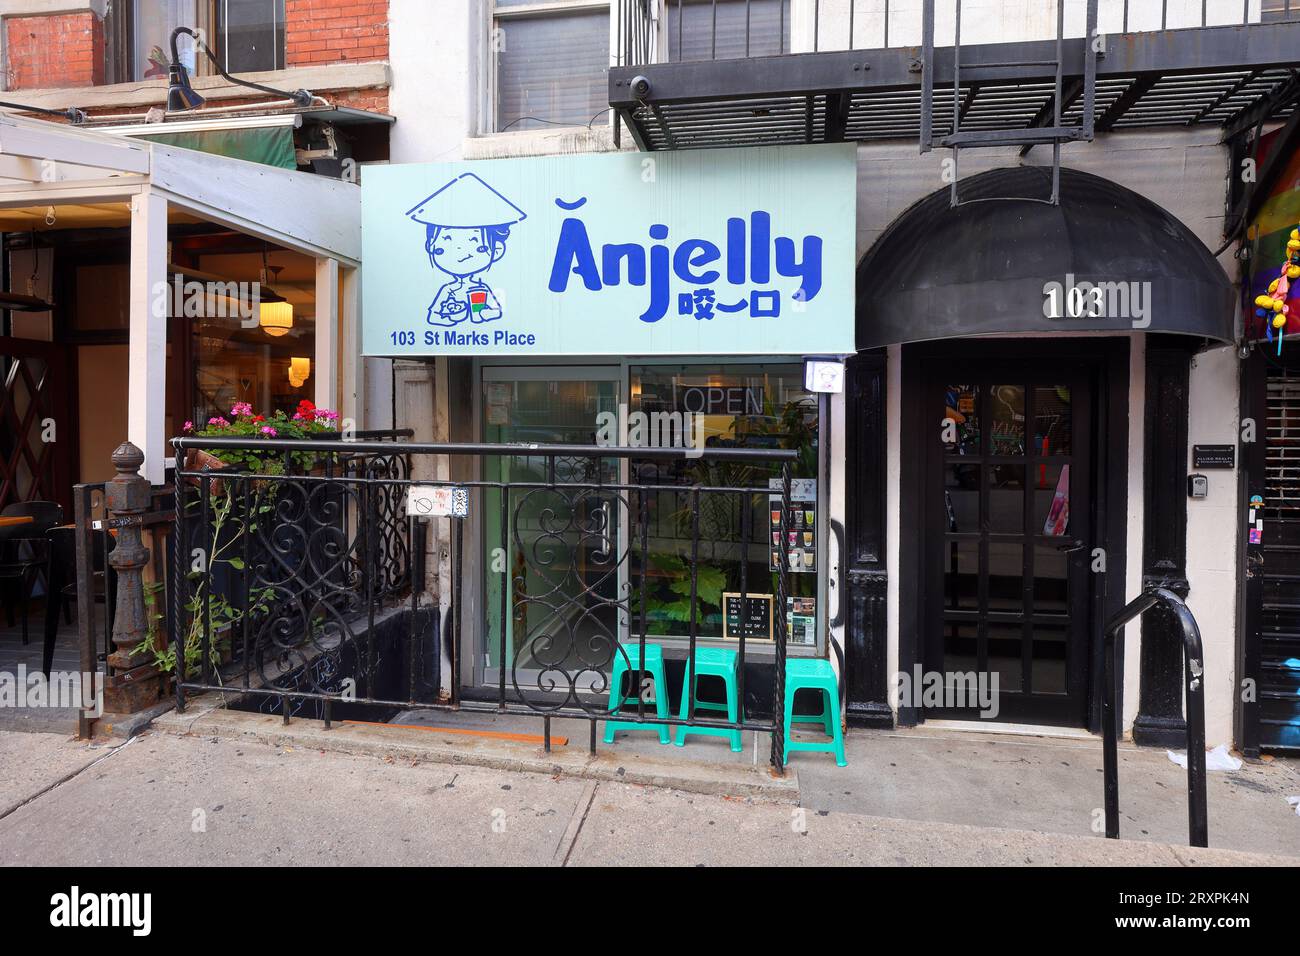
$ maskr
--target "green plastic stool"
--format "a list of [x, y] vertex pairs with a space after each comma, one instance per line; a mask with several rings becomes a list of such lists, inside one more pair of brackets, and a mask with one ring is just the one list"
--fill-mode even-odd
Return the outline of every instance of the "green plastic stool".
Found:
[[[787, 658], [784, 703], [785, 751], [782, 762], [787, 765], [791, 751], [833, 752], [838, 766], [847, 766], [838, 712], [839, 693], [836, 675], [828, 660], [816, 658]], [[793, 704], [796, 691], [802, 689], [816, 689], [824, 694], [824, 709], [821, 715], [793, 715]], [[791, 740], [791, 727], [796, 723], [820, 723], [832, 740], [826, 743]]]
[[[654, 680], [655, 697], [653, 702], [656, 717], [670, 717], [662, 650], [660, 645], [646, 643], [645, 648], [645, 665], [640, 664], [640, 644], [621, 644], [622, 653], [616, 650], [611, 675], [609, 708], [610, 714], [617, 714], [621, 708], [630, 701], [635, 704], [640, 687], [633, 687], [634, 695], [629, 697], [623, 694], [623, 679], [626, 674], [642, 672], [648, 673]], [[668, 725], [655, 723], [640, 723], [632, 721], [606, 720], [604, 742], [608, 744], [614, 743], [616, 730], [657, 730], [660, 744], [666, 745], [671, 743]]]
[[[697, 681], [700, 676], [713, 676], [722, 678], [725, 684], [726, 703], [718, 703], [695, 700], [696, 710], [709, 710], [725, 712], [729, 721], [737, 721], [740, 710], [737, 694], [737, 651], [720, 648], [697, 648], [695, 655], [695, 677]], [[742, 752], [743, 746], [740, 731], [711, 727], [689, 727], [680, 724], [676, 729], [675, 745], [684, 746], [687, 734], [719, 736], [729, 739], [731, 751]], [[690, 660], [684, 674], [679, 719], [688, 719], [690, 702], [692, 697]]]

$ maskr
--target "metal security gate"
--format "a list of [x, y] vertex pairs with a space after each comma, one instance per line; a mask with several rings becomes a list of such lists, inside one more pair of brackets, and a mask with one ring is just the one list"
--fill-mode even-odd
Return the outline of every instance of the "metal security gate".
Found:
[[1300, 368], [1290, 368], [1258, 352], [1247, 370], [1250, 409], [1260, 432], [1257, 450], [1243, 443], [1248, 473], [1245, 622], [1243, 707], [1244, 717], [1241, 736], [1244, 750], [1300, 750]]

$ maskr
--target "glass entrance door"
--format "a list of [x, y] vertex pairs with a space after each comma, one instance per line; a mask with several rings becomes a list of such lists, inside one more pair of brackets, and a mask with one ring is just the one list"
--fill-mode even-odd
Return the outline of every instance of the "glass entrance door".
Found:
[[[564, 455], [553, 459], [530, 450], [513, 455], [484, 458], [484, 479], [504, 486], [485, 489], [481, 559], [484, 626], [479, 633], [482, 681], [490, 686], [504, 680], [529, 695], [566, 695], [572, 686], [581, 691], [597, 676], [587, 664], [608, 662], [625, 622], [616, 603], [626, 596], [625, 499], [617, 491], [600, 488], [620, 482], [620, 460]], [[547, 368], [500, 366], [482, 368], [480, 403], [483, 438], [486, 442], [595, 445], [603, 413], [617, 414], [621, 380], [618, 367]]]
[[[1089, 376], [1080, 368], [983, 364], [973, 373], [970, 364], [944, 364], [933, 371], [927, 391], [940, 432], [930, 446], [927, 471], [926, 670], [943, 672], [944, 698], [926, 703], [927, 713], [936, 716], [993, 717], [997, 720], [1080, 726], [1085, 725], [1090, 599], [1088, 561], [1091, 545], [1091, 405]], [[983, 680], [980, 702], [969, 698], [970, 676]], [[968, 690], [964, 700], [955, 692], [964, 685]]]

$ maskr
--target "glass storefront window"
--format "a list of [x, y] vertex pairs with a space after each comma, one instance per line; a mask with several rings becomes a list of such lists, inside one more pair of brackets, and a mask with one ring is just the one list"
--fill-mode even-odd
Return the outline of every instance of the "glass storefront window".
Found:
[[[799, 452], [791, 474], [808, 498], [794, 501], [787, 523], [792, 572], [788, 577], [790, 598], [795, 598], [790, 644], [813, 643], [821, 548], [820, 503], [816, 500], [818, 471], [818, 397], [804, 390], [802, 364], [735, 364], [723, 365], [645, 365], [629, 367], [630, 411], [651, 418], [657, 413], [690, 413], [692, 432], [709, 448], [781, 448]], [[649, 502], [646, 617], [648, 635], [688, 637], [691, 613], [689, 568], [692, 534], [691, 485], [763, 487], [781, 475], [779, 464], [687, 460], [637, 463], [637, 480], [652, 484], [682, 485], [684, 490], [655, 492]], [[776, 594], [780, 544], [772, 530], [773, 512], [766, 497], [757, 495], [750, 499], [746, 539], [742, 539], [741, 506], [736, 495], [700, 495], [699, 563], [697, 577], [697, 637], [723, 639], [723, 595], [741, 591], [741, 567], [745, 567], [745, 590], [748, 595]], [[641, 608], [639, 592], [632, 595], [632, 632], [639, 630]], [[631, 550], [635, 574], [641, 574], [639, 541]]]
[[[227, 416], [235, 402], [249, 402], [257, 414], [270, 415], [280, 409], [291, 416], [302, 399], [314, 400], [316, 380], [314, 265], [310, 258], [278, 252], [271, 269], [270, 287], [288, 301], [279, 305], [282, 312], [292, 307], [292, 318], [277, 313], [278, 322], [259, 310], [259, 323], [248, 326], [231, 303], [210, 296], [202, 315], [191, 316], [194, 388], [191, 420], [198, 426], [214, 416]], [[256, 276], [262, 257], [243, 255], [203, 256], [202, 268], [223, 277], [240, 278]]]

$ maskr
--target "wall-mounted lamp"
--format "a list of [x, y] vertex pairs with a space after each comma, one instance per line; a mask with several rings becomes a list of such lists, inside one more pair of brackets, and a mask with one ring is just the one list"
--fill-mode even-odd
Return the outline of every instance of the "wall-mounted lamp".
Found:
[[193, 38], [196, 48], [201, 48], [223, 78], [231, 83], [261, 92], [292, 99], [298, 107], [309, 107], [315, 98], [311, 92], [301, 89], [290, 92], [235, 78], [222, 67], [217, 57], [204, 41], [190, 28], [182, 26], [174, 29], [170, 37], [170, 60], [168, 76], [167, 112], [182, 112], [197, 109], [203, 106], [207, 100], [193, 89], [187, 68], [181, 63], [177, 43], [178, 36], [185, 35]]

